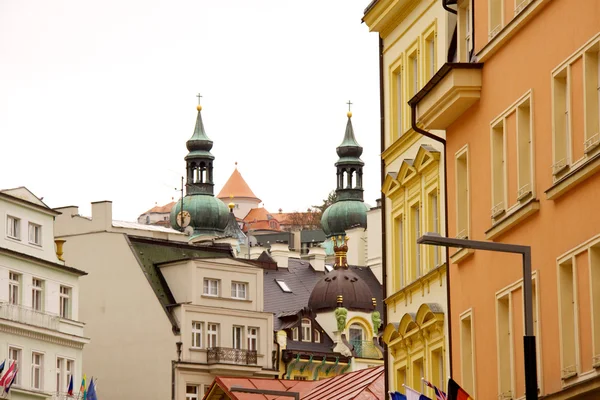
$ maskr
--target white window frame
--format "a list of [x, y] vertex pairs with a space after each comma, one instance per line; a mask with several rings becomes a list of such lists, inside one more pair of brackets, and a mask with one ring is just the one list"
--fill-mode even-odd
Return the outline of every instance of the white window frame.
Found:
[[18, 218], [10, 215], [7, 215], [7, 219], [6, 232], [7, 237], [17, 240], [20, 240], [20, 227], [21, 219]]
[[56, 394], [59, 395], [61, 394], [61, 386], [64, 370], [65, 359], [57, 356], [56, 361]]
[[20, 290], [22, 275], [15, 272], [9, 271], [9, 304], [19, 305], [21, 301], [20, 300]]
[[38, 311], [43, 311], [44, 307], [44, 280], [37, 278], [32, 278], [32, 298], [31, 309]]
[[74, 371], [74, 360], [63, 357], [58, 356], [56, 359], [56, 392], [58, 395], [66, 393], [72, 376]]
[[247, 291], [248, 285], [247, 283], [239, 282], [231, 282], [231, 297], [235, 299], [246, 300], [247, 298]]
[[315, 344], [316, 343], [320, 343], [321, 341], [320, 333], [318, 329], [314, 329], [313, 334]]
[[60, 309], [59, 312], [61, 318], [65, 318], [67, 319], [71, 318], [71, 298], [72, 288], [62, 285], [61, 284], [59, 294], [60, 298], [59, 305]]
[[241, 350], [242, 348], [243, 350], [243, 340], [244, 326], [234, 325], [232, 328], [232, 348]]
[[29, 243], [37, 246], [41, 246], [42, 244], [42, 227], [41, 225], [30, 222], [29, 221], [28, 230], [28, 238]]
[[292, 340], [297, 341], [298, 341], [298, 334], [299, 330], [298, 327], [293, 327], [292, 329], [291, 327], [292, 336]]
[[215, 323], [207, 323], [207, 347], [210, 348], [219, 347], [219, 324]]
[[312, 325], [311, 320], [307, 318], [303, 318], [301, 322], [302, 332], [302, 341], [305, 342], [311, 342], [312, 340], [312, 335], [311, 333], [312, 329]]
[[248, 327], [247, 337], [248, 347], [247, 345], [248, 350], [253, 351], [258, 351], [258, 340], [259, 328], [255, 327]]
[[197, 400], [199, 399], [200, 385], [188, 384], [186, 384], [186, 400]]
[[[8, 351], [8, 365], [5, 367], [8, 368], [14, 362], [16, 362], [16, 366], [19, 371], [22, 365], [22, 356], [23, 352], [21, 348], [14, 346], [9, 346]], [[19, 386], [21, 381], [21, 374], [17, 374], [14, 383], [15, 385]], [[15, 356], [17, 357], [12, 357]]]
[[[40, 390], [43, 388], [44, 368], [44, 354], [40, 352], [32, 351], [31, 368], [31, 388], [34, 389]], [[36, 357], [40, 357], [39, 358], [36, 363]]]
[[219, 296], [219, 280], [216, 279], [204, 278], [203, 290], [203, 294], [206, 296], [210, 296], [217, 297]]
[[289, 287], [283, 280], [275, 279], [276, 282], [279, 286], [283, 292], [288, 293], [292, 293], [292, 291]]
[[197, 348], [199, 349], [203, 347], [202, 338], [203, 340], [203, 323], [201, 322], [196, 321], [192, 321], [192, 330], [191, 328], [192, 336], [191, 347], [193, 348]]

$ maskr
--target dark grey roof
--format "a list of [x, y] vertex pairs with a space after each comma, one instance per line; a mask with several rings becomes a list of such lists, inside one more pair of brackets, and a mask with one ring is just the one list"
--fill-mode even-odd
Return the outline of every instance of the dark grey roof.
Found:
[[322, 242], [326, 240], [326, 236], [323, 230], [322, 229], [319, 229], [315, 230], [302, 230], [301, 233], [301, 241], [302, 243], [315, 241], [316, 242]]
[[[307, 306], [310, 295], [315, 285], [326, 274], [323, 272], [315, 271], [308, 261], [294, 258], [289, 258], [288, 268], [279, 268], [276, 270], [264, 270], [264, 310], [272, 312], [275, 316], [274, 321], [274, 330], [279, 330], [281, 322], [277, 315], [301, 309]], [[383, 316], [382, 291], [382, 287], [369, 267], [362, 267], [350, 266], [351, 270], [366, 282], [377, 301], [377, 310]], [[291, 293], [284, 292], [275, 281], [276, 279], [284, 281], [292, 291]]]
[[229, 214], [227, 226], [225, 227], [224, 236], [233, 238], [237, 239], [240, 244], [246, 243], [247, 239], [246, 236], [239, 227], [235, 216], [232, 211]]

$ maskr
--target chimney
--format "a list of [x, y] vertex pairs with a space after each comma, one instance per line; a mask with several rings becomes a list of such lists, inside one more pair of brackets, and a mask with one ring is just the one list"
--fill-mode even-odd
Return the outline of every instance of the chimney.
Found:
[[271, 257], [276, 261], [279, 268], [288, 268], [289, 253], [289, 249], [288, 244], [284, 243], [275, 243], [271, 245]]
[[250, 259], [252, 260], [256, 260], [266, 249], [265, 247], [257, 245], [258, 246], [254, 246], [250, 247]]
[[325, 248], [318, 246], [317, 247], [313, 247], [309, 249], [308, 258], [309, 262], [315, 271], [325, 272], [325, 265], [326, 253]]
[[347, 257], [347, 261], [349, 265], [361, 266], [366, 266], [365, 252], [366, 236], [366, 230], [361, 227], [354, 227], [356, 228], [347, 229], [346, 232], [347, 237], [350, 239], [350, 243], [348, 247]]
[[99, 201], [97, 202], [92, 202], [92, 220], [96, 226], [98, 226], [102, 229], [106, 230], [110, 230], [112, 227], [112, 201]]

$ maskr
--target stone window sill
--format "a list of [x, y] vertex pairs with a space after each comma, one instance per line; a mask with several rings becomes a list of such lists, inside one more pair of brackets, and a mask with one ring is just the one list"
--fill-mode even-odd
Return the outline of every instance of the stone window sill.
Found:
[[598, 152], [590, 157], [583, 163], [573, 169], [566, 174], [553, 184], [550, 188], [545, 191], [546, 196], [548, 200], [555, 200], [600, 170], [600, 152]]
[[492, 240], [511, 229], [533, 214], [539, 211], [540, 205], [539, 200], [533, 198], [528, 201], [520, 205], [509, 213], [505, 215], [499, 220], [495, 221], [490, 229], [485, 232], [486, 239]]
[[460, 263], [474, 254], [474, 250], [472, 249], [466, 248], [462, 248], [454, 253], [454, 254], [450, 255], [450, 259], [453, 264], [458, 264]]

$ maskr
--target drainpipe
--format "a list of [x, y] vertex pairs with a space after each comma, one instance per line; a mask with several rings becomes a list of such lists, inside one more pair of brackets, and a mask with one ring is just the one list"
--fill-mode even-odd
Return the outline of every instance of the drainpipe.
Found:
[[442, 5], [444, 9], [448, 12], [456, 15], [457, 13], [457, 11], [450, 8], [449, 7], [447, 4], [447, 0], [442, 0]]
[[[447, 151], [446, 140], [418, 127], [416, 120], [416, 108], [420, 98], [415, 102], [409, 101], [411, 108], [411, 126], [414, 131], [443, 145], [443, 165], [444, 187], [444, 207], [445, 213], [444, 224], [445, 236], [448, 237], [448, 229], [449, 225], [448, 220], [448, 196], [447, 165]], [[445, 247], [447, 272], [446, 273], [447, 299], [447, 309], [448, 343], [449, 365], [449, 376], [453, 376], [452, 369], [452, 349], [451, 316], [450, 282], [450, 268], [449, 247]]]
[[[384, 92], [383, 74], [384, 70], [383, 63], [383, 39], [379, 35], [379, 74], [380, 106], [380, 142], [381, 154], [385, 149], [385, 115]], [[384, 301], [387, 297], [386, 249], [386, 201], [385, 194], [381, 192], [381, 208], [382, 254], [382, 275], [383, 289], [382, 294]], [[384, 370], [389, 371], [388, 352], [387, 344], [383, 343]], [[383, 300], [383, 312], [382, 325], [384, 328], [387, 324], [387, 305]], [[384, 393], [389, 393], [389, 378], [387, 372], [384, 375]], [[385, 179], [385, 163], [383, 159], [381, 161], [381, 184], [381, 188]]]

